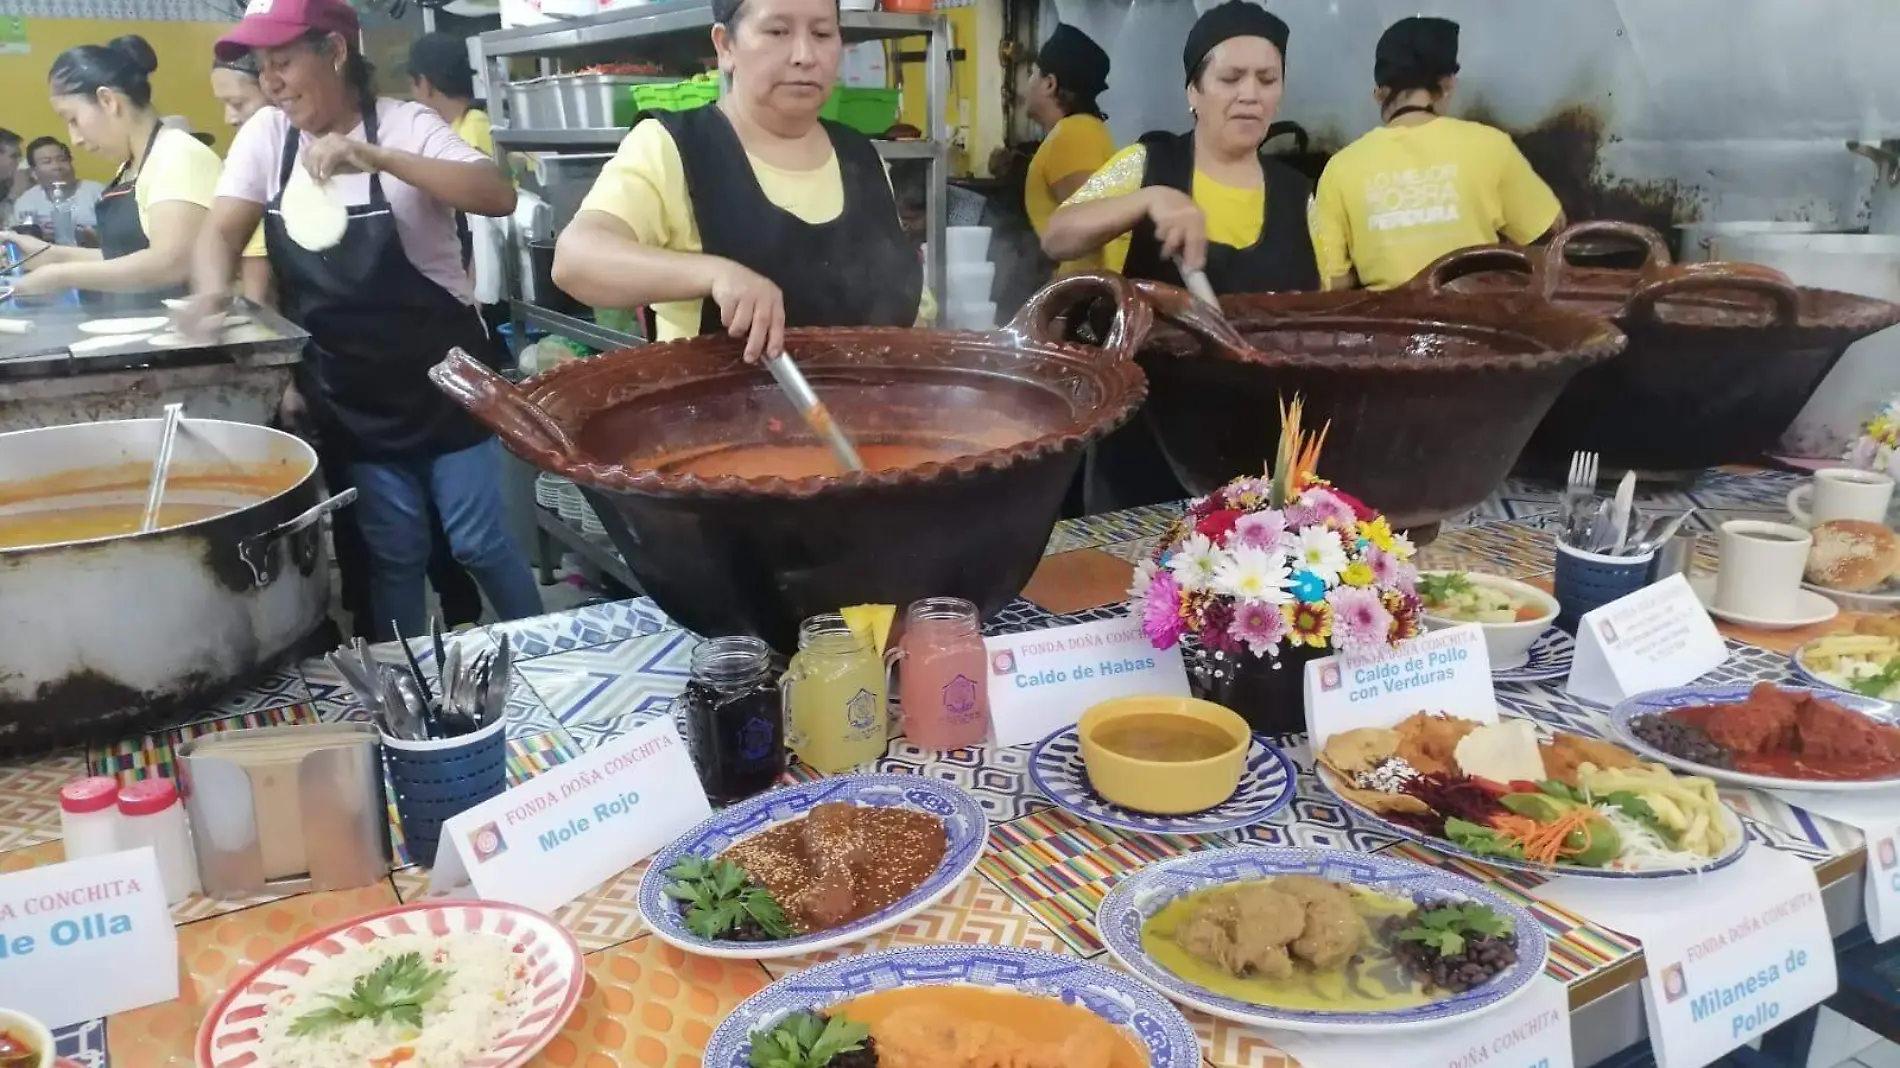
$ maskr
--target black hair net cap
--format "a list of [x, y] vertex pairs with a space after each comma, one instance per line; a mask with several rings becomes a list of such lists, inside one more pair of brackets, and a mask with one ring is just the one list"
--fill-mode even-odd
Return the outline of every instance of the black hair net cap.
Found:
[[1290, 31], [1286, 23], [1263, 7], [1245, 0], [1228, 0], [1201, 15], [1188, 34], [1183, 56], [1186, 79], [1191, 82], [1208, 53], [1224, 41], [1238, 37], [1262, 37], [1273, 43], [1284, 59]]
[[1062, 88], [1085, 94], [1098, 94], [1106, 88], [1111, 58], [1092, 38], [1072, 25], [1059, 24], [1048, 40], [1043, 43], [1036, 57], [1036, 66], [1041, 73], [1054, 75]]
[[1435, 17], [1415, 16], [1398, 20], [1383, 33], [1376, 47], [1374, 77], [1376, 85], [1395, 89], [1433, 88], [1441, 78], [1458, 73], [1459, 24], [1451, 20]]

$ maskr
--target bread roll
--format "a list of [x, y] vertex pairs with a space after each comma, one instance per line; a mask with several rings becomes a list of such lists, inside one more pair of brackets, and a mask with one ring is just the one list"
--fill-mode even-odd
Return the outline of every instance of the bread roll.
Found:
[[1806, 567], [1806, 578], [1814, 584], [1831, 589], [1852, 592], [1865, 592], [1884, 584], [1900, 567], [1900, 538], [1882, 524], [1856, 520], [1833, 520], [1817, 525], [1812, 531], [1814, 543]]

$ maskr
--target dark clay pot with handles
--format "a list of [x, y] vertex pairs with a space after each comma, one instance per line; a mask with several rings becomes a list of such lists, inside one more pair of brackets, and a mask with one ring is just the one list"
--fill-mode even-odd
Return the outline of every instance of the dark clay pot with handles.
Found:
[[[1083, 274], [1057, 280], [1033, 296], [1011, 323], [995, 334], [892, 328], [788, 329], [785, 348], [863, 456], [867, 471], [843, 474], [764, 369], [742, 361], [743, 341], [717, 335], [648, 345], [561, 365], [516, 387], [458, 351], [431, 371], [435, 381], [528, 463], [573, 480], [589, 499], [636, 579], [664, 612], [701, 636], [755, 634], [783, 653], [795, 649], [798, 624], [809, 616], [860, 603], [904, 604], [929, 596], [960, 596], [991, 616], [1021, 591], [1038, 565], [1067, 489], [1089, 444], [1130, 419], [1145, 397], [1145, 380], [1131, 357], [1153, 321], [1149, 308], [1120, 276]], [[1103, 293], [1117, 305], [1114, 325], [1101, 349], [1060, 341], [1059, 317]]]

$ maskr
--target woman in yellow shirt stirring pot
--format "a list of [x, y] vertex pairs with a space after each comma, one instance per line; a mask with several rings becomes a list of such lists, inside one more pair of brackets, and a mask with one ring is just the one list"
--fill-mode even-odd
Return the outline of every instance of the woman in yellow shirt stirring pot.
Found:
[[631, 130], [558, 240], [553, 281], [576, 299], [601, 308], [653, 304], [660, 341], [721, 331], [745, 340], [748, 361], [778, 355], [787, 326], [910, 325], [918, 315], [923, 270], [916, 245], [904, 234], [885, 171], [870, 140], [848, 127], [820, 120], [819, 111], [836, 83], [842, 54], [837, 0], [713, 0], [713, 41], [727, 85], [717, 104], [641, 121]]
[[1502, 238], [1526, 244], [1563, 226], [1562, 206], [1504, 131], [1443, 115], [1458, 75], [1459, 25], [1441, 18], [1410, 17], [1393, 24], [1379, 40], [1375, 60], [1375, 93], [1383, 123], [1332, 157], [1318, 184], [1314, 214], [1314, 239], [1327, 289], [1361, 286], [1377, 290], [1401, 285], [1443, 254], [1460, 248], [1497, 243]]
[[[1105, 90], [1110, 58], [1091, 38], [1071, 25], [1060, 24], [1039, 51], [1025, 93], [1028, 116], [1048, 132], [1028, 166], [1024, 192], [1026, 214], [1040, 239], [1056, 209], [1077, 191], [1114, 153], [1114, 141], [1096, 99]], [[1101, 267], [1099, 252], [1059, 263], [1057, 275]]]
[[[1133, 277], [1182, 284], [1178, 263], [1187, 270], [1204, 269], [1216, 292], [1233, 293], [1317, 289], [1319, 278], [1308, 226], [1310, 184], [1298, 171], [1259, 153], [1281, 101], [1288, 27], [1281, 19], [1244, 0], [1231, 0], [1204, 13], [1189, 33], [1183, 57], [1194, 127], [1187, 135], [1152, 135], [1120, 152], [1055, 213], [1042, 240], [1046, 254], [1070, 260], [1101, 249], [1107, 267]], [[1187, 497], [1169, 468], [1145, 423], [1135, 420], [1091, 448], [1085, 473], [1085, 503], [1090, 514]]]

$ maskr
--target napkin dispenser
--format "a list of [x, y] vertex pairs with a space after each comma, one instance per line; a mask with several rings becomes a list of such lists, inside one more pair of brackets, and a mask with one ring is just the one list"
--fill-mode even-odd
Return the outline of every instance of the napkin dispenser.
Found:
[[373, 725], [344, 723], [262, 727], [215, 733], [197, 738], [177, 748], [178, 764], [205, 894], [219, 899], [365, 886], [387, 875], [391, 854], [379, 737]]

